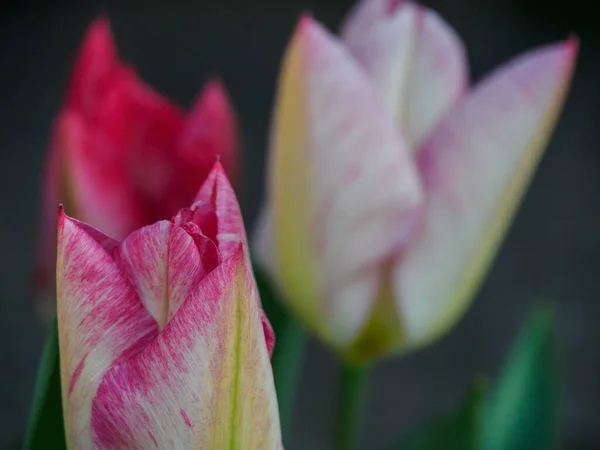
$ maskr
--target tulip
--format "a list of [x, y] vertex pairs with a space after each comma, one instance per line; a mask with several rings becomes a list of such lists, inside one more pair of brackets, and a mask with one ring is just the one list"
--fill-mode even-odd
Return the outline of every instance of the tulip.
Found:
[[256, 257], [274, 281], [289, 308], [326, 343], [351, 363], [364, 363], [381, 356], [405, 352], [431, 342], [449, 329], [464, 313], [493, 260], [552, 131], [567, 92], [577, 52], [577, 42], [573, 39], [530, 51], [494, 71], [472, 88], [468, 84], [465, 51], [460, 40], [435, 12], [405, 1], [363, 0], [350, 15], [338, 40], [308, 15], [301, 19], [287, 50], [281, 71], [272, 130], [266, 205], [255, 232]]
[[234, 182], [237, 174], [237, 132], [234, 115], [223, 86], [216, 80], [209, 81], [188, 115], [183, 110], [139, 80], [133, 68], [121, 62], [118, 58], [107, 19], [99, 18], [90, 27], [80, 49], [72, 74], [65, 101], [55, 123], [44, 179], [44, 228], [36, 275], [39, 291], [52, 290], [52, 275], [56, 258], [55, 249], [56, 204], [60, 201], [72, 215], [100, 229], [113, 238], [122, 239], [135, 229], [172, 216], [192, 202], [196, 193], [218, 157]]
[[181, 210], [170, 220], [162, 220], [134, 231], [121, 242], [110, 238], [91, 226], [66, 215], [61, 207], [58, 220], [57, 294], [62, 395], [67, 442], [71, 449], [249, 449], [282, 449], [278, 410], [269, 357], [274, 341], [270, 326], [262, 311], [248, 257], [245, 233], [238, 204], [221, 166], [218, 162], [191, 207]]

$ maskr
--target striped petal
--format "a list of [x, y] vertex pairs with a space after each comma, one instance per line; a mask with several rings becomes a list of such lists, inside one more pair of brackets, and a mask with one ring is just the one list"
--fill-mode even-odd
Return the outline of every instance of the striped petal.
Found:
[[242, 216], [235, 193], [226, 175], [221, 162], [217, 161], [199, 191], [192, 207], [196, 212], [194, 220], [207, 236], [211, 237], [217, 245], [224, 259], [236, 253], [238, 245], [242, 242], [245, 253], [248, 253], [248, 246]]
[[236, 253], [205, 278], [161, 334], [140, 353], [117, 365], [104, 377], [93, 404], [92, 425], [96, 449], [124, 448], [144, 450], [151, 449], [282, 449], [276, 397], [268, 354], [263, 344], [263, 334], [254, 284], [240, 247]]
[[197, 226], [179, 226], [169, 221], [161, 221], [133, 232], [115, 252], [114, 259], [126, 275], [146, 308], [162, 330], [190, 294], [191, 290], [211, 271], [220, 263], [220, 256], [215, 244], [207, 237], [202, 234]]
[[501, 68], [485, 80], [444, 119], [417, 154], [428, 199], [424, 227], [394, 268], [394, 289], [405, 321], [407, 345], [417, 345], [440, 335], [461, 316], [480, 283], [498, 248], [548, 140], [563, 103], [577, 52], [577, 45], [574, 41], [542, 48], [524, 55]]
[[[388, 7], [389, 14], [381, 14], [376, 22], [361, 36], [356, 35], [352, 26], [345, 36], [345, 41], [356, 58], [373, 78], [387, 106], [406, 135], [410, 148], [414, 149], [447, 111], [453, 106], [465, 89], [468, 73], [465, 52], [461, 40], [448, 25], [433, 11], [408, 2], [403, 2], [401, 7], [394, 8]], [[381, 3], [380, 0], [364, 0], [372, 8]]]
[[[214, 165], [212, 170], [199, 191], [193, 206], [194, 213], [193, 222], [197, 224], [203, 232], [216, 243], [223, 258], [226, 259], [237, 251], [237, 247], [242, 244], [247, 265], [251, 268], [250, 254], [242, 214], [234, 191], [219, 160]], [[261, 316], [267, 348], [271, 355], [275, 344], [275, 335], [268, 319], [261, 308]]]
[[58, 230], [57, 286], [62, 395], [67, 440], [71, 449], [93, 449], [90, 427], [91, 405], [102, 377], [114, 362], [140, 349], [159, 332], [156, 323], [141, 303], [109, 252], [114, 250], [114, 242], [94, 229], [66, 216], [61, 208], [59, 213]]
[[[270, 166], [269, 196], [273, 210], [274, 245], [280, 283], [293, 308], [332, 344], [342, 346], [351, 341], [364, 323], [381, 283], [376, 267], [398, 252], [411, 233], [421, 204], [421, 191], [416, 171], [405, 144], [368, 78], [341, 44], [323, 28], [309, 17], [303, 17], [286, 54], [280, 80], [273, 130]], [[352, 282], [352, 289], [343, 288]]]

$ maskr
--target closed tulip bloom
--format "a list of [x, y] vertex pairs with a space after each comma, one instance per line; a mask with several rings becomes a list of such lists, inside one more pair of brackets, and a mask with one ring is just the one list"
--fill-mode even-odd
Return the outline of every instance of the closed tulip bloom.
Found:
[[44, 229], [36, 276], [39, 290], [51, 290], [56, 256], [55, 251], [56, 203], [62, 202], [71, 215], [100, 229], [113, 238], [122, 239], [135, 229], [172, 216], [181, 208], [189, 206], [218, 156], [229, 177], [235, 182], [238, 169], [237, 152], [238, 142], [235, 118], [223, 86], [216, 80], [209, 81], [191, 110], [187, 113], [142, 82], [133, 68], [119, 60], [107, 19], [99, 18], [90, 27], [84, 39], [74, 66], [64, 103], [55, 121], [46, 167], [44, 185]]
[[276, 399], [269, 357], [274, 341], [271, 329], [263, 313], [248, 260], [246, 239], [237, 200], [218, 162], [191, 207], [180, 211], [170, 220], [163, 220], [134, 231], [120, 243], [87, 224], [59, 212], [57, 274], [58, 318], [62, 392], [66, 437], [70, 449], [238, 449], [257, 450], [282, 448]]
[[339, 40], [310, 17], [302, 18], [289, 45], [281, 71], [272, 129], [266, 206], [258, 225], [255, 244], [258, 258], [276, 283], [289, 307], [329, 345], [353, 363], [365, 362], [384, 355], [404, 352], [432, 341], [450, 328], [465, 312], [494, 257], [546, 145], [563, 104], [577, 53], [577, 42], [569, 40], [530, 51], [505, 64], [471, 88], [468, 84], [466, 55], [461, 41], [435, 12], [405, 1], [363, 0], [349, 16]]

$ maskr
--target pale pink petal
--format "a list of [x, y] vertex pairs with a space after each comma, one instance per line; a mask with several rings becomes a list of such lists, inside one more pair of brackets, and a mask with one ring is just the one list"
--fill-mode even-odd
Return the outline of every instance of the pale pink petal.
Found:
[[477, 86], [473, 93], [456, 106], [433, 133], [419, 152], [418, 159], [428, 198], [424, 227], [399, 260], [394, 270], [395, 294], [400, 306], [408, 346], [421, 344], [441, 334], [461, 316], [477, 289], [500, 244], [545, 147], [562, 106], [569, 83], [578, 46], [573, 40], [527, 53], [501, 68]]
[[265, 347], [254, 285], [240, 248], [237, 253], [208, 275], [160, 335], [140, 353], [114, 367], [104, 378], [93, 404], [92, 425], [96, 449], [223, 449], [228, 448], [265, 450], [282, 448], [276, 397], [269, 357]]
[[341, 288], [368, 268], [382, 264], [400, 250], [412, 231], [421, 205], [421, 189], [414, 164], [402, 139], [370, 81], [339, 41], [309, 17], [303, 17], [287, 52], [281, 76], [273, 130], [269, 191], [273, 209], [274, 244], [280, 283], [293, 308], [334, 345], [347, 345], [356, 335], [367, 318], [380, 282], [370, 277], [358, 277], [365, 282], [350, 292]]
[[114, 259], [124, 272], [148, 311], [155, 319], [162, 330], [174, 315], [203, 277], [218, 265], [218, 252], [212, 241], [197, 231], [193, 236], [182, 227], [167, 221], [162, 221], [137, 230], [127, 237], [114, 254]]
[[[358, 40], [346, 43], [352, 54], [371, 77], [387, 108], [399, 125], [403, 126], [406, 121], [408, 87], [418, 43], [419, 26], [421, 11], [410, 3], [398, 10], [396, 14], [384, 18], [372, 27], [371, 31]], [[402, 133], [407, 132], [402, 127]]]
[[112, 258], [99, 243], [106, 240], [99, 239], [100, 233], [96, 229], [93, 238], [87, 231], [89, 227], [80, 227], [80, 223], [66, 216], [62, 210], [59, 212], [58, 233], [57, 283], [59, 339], [60, 348], [62, 395], [67, 440], [70, 448], [93, 449], [90, 430], [91, 404], [103, 375], [116, 361], [137, 351], [156, 335], [158, 331], [156, 323], [146, 310]]
[[407, 138], [410, 148], [415, 150], [417, 146], [445, 113], [451, 108], [464, 91], [468, 74], [465, 51], [459, 38], [454, 32], [436, 13], [431, 10], [406, 2], [392, 14], [381, 18], [361, 39], [352, 39], [346, 42], [353, 54], [373, 79], [386, 105]]
[[404, 114], [405, 118], [404, 128], [410, 147], [414, 150], [464, 93], [468, 84], [468, 67], [465, 49], [460, 39], [452, 29], [434, 11], [421, 7], [418, 29], [417, 41], [413, 54], [408, 85], [406, 90], [407, 98]]
[[391, 16], [408, 2], [404, 0], [361, 0], [356, 3], [344, 21], [340, 34], [343, 40], [348, 44], [353, 45], [362, 41], [367, 34], [371, 33], [377, 25]]

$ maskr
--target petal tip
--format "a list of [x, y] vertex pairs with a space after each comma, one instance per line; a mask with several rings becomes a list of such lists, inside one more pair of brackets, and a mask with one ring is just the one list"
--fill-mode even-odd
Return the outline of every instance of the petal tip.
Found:
[[114, 40], [110, 21], [105, 14], [100, 14], [92, 21], [87, 30], [83, 42], [83, 48], [86, 49], [99, 51], [103, 51], [105, 55], [113, 56], [116, 52], [114, 45]]
[[578, 36], [572, 33], [564, 42], [564, 46], [567, 57], [571, 65], [577, 57], [579, 51], [580, 45], [580, 41]]
[[64, 207], [62, 203], [59, 203], [58, 208], [58, 209], [57, 223], [59, 231], [62, 228], [66, 217], [67, 217], [64, 211]]
[[221, 78], [217, 75], [211, 75], [205, 83], [199, 98], [198, 103], [199, 105], [215, 107], [216, 106], [229, 108], [229, 100], [226, 88]]
[[209, 174], [209, 177], [213, 176], [217, 178], [222, 177], [223, 177], [227, 178], [225, 172], [224, 168], [221, 161], [221, 155], [216, 153], [215, 157], [215, 161], [211, 170], [211, 174]]
[[302, 33], [306, 31], [312, 24], [314, 21], [313, 17], [311, 12], [307, 11], [304, 11], [300, 16], [300, 17], [297, 24], [296, 31], [298, 33]]
[[410, 5], [417, 8], [418, 10], [422, 10], [422, 8], [417, 4], [409, 0], [410, 1], [404, 0], [388, 0], [387, 4], [386, 13], [391, 16], [395, 14], [401, 7]]

